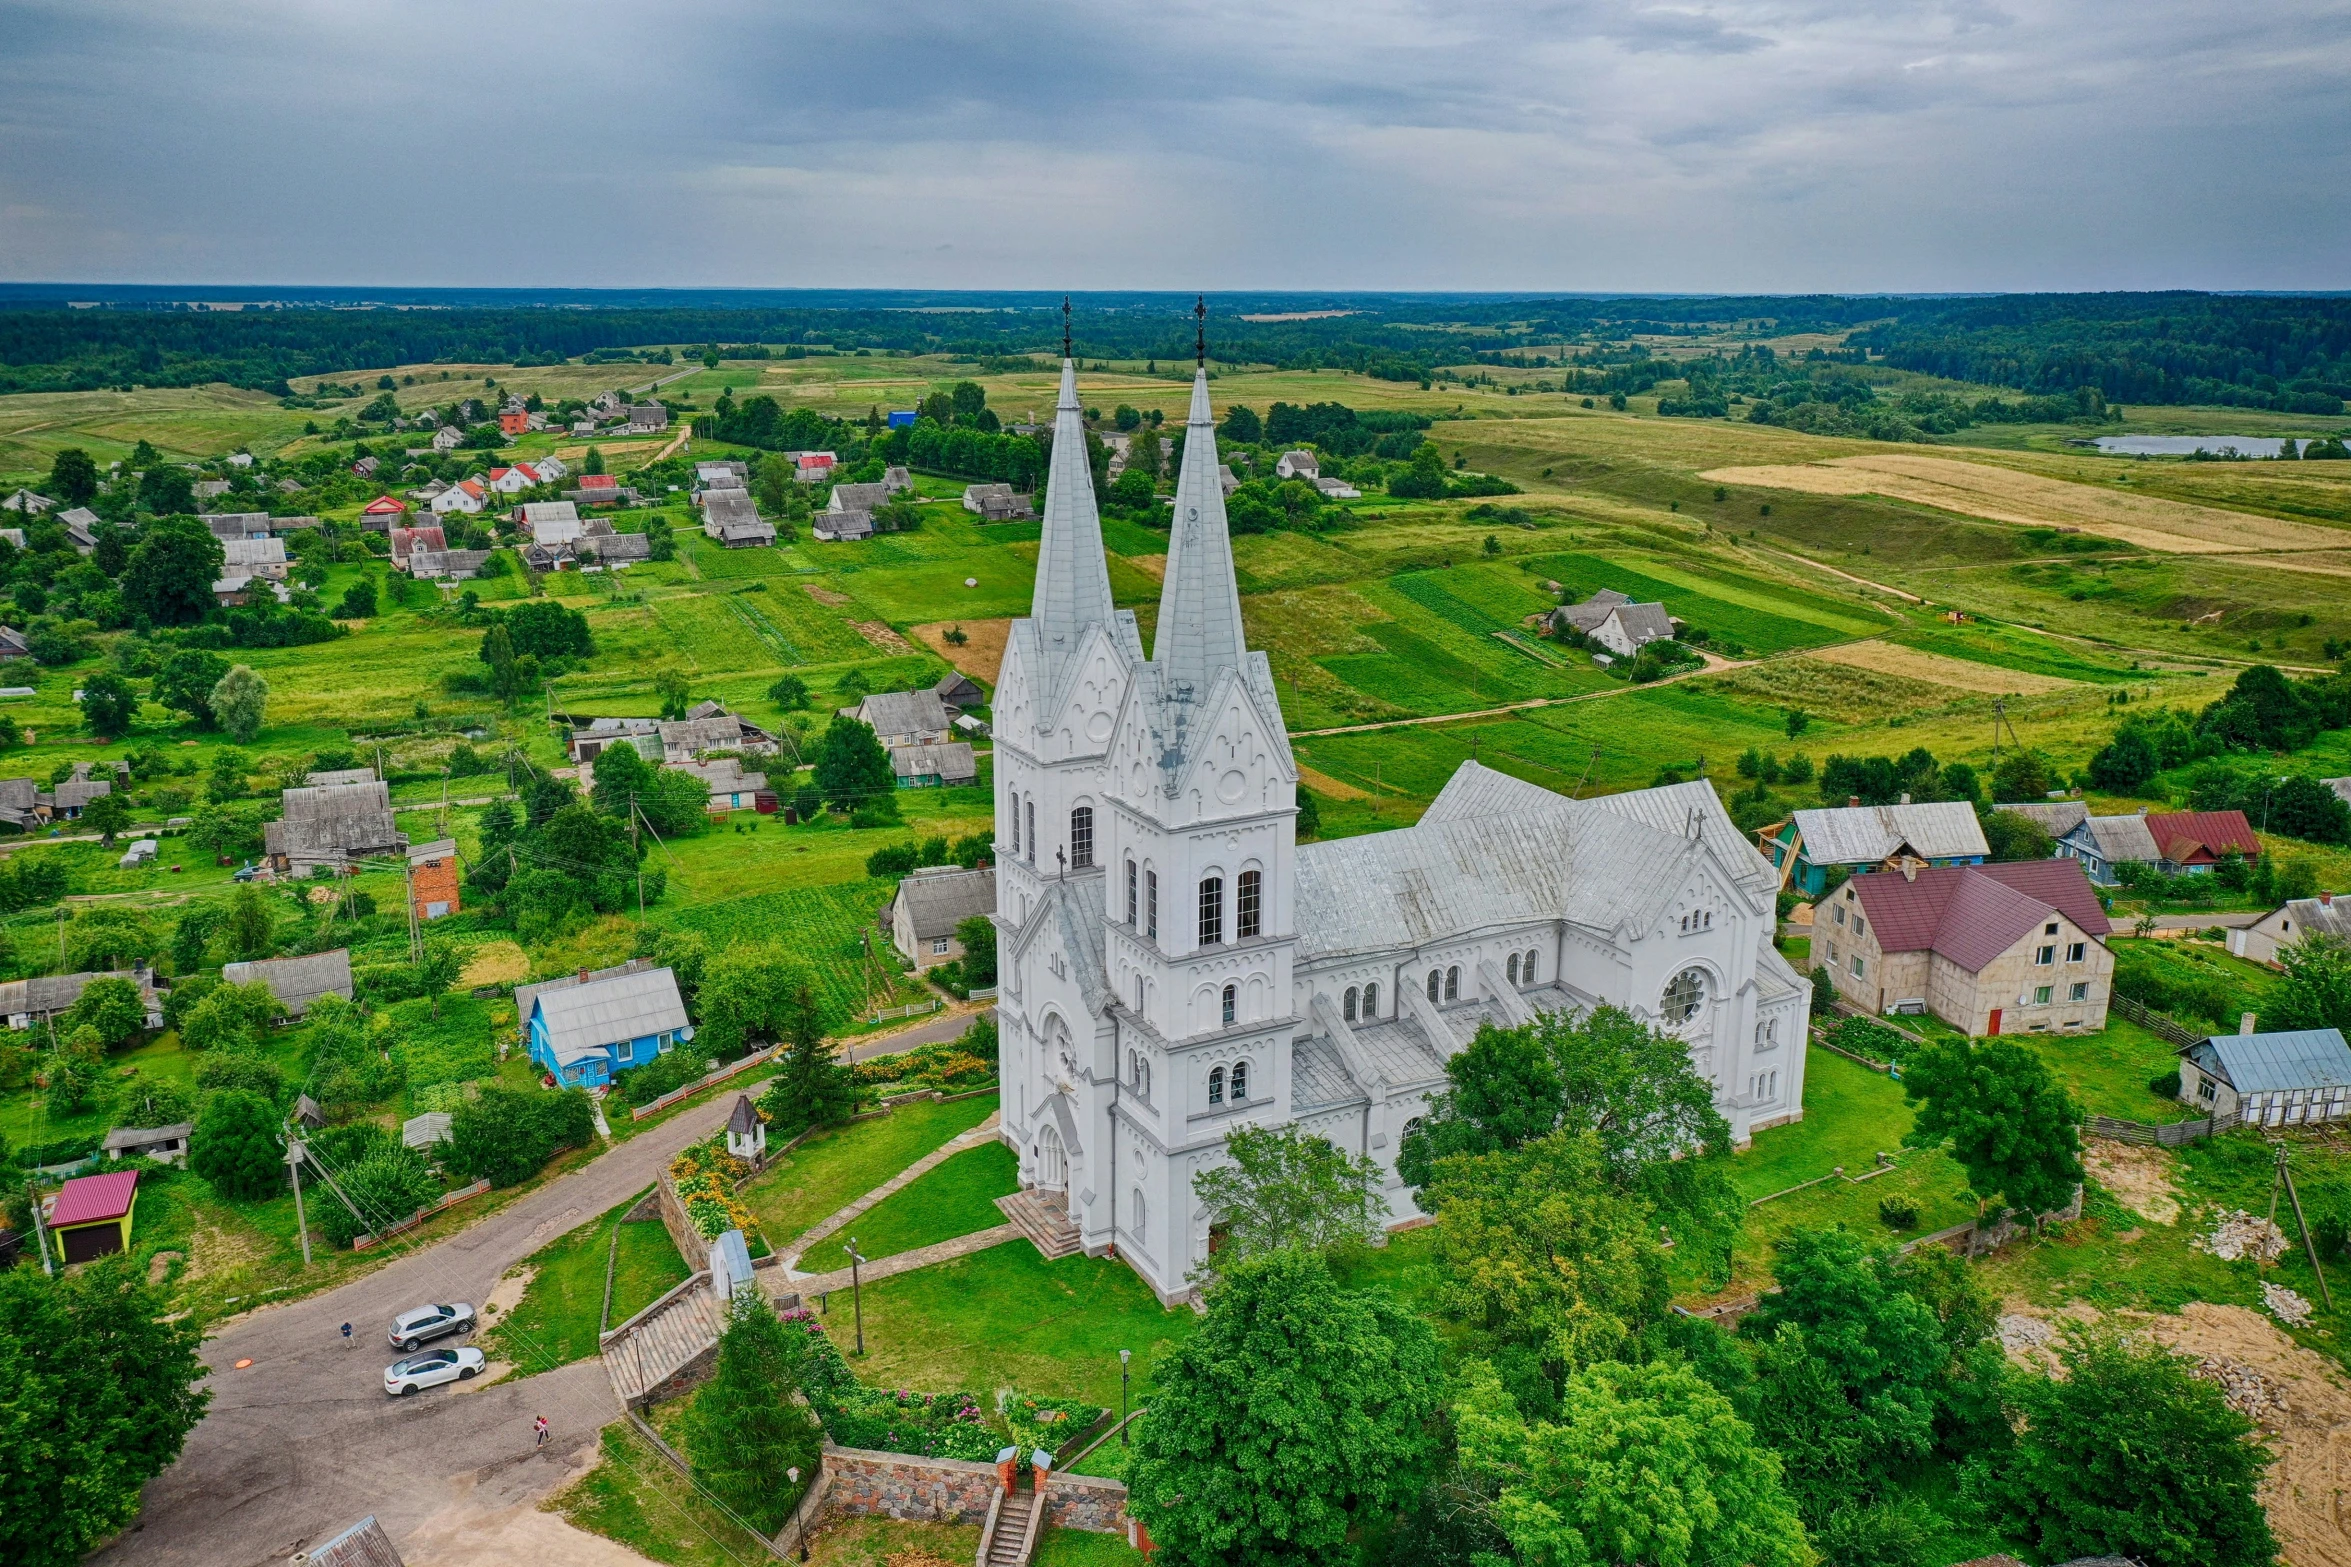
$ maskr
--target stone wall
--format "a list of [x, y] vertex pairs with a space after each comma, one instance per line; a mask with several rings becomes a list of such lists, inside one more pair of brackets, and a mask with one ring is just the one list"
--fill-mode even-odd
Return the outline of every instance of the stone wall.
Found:
[[1118, 1481], [1090, 1476], [1054, 1474], [1048, 1480], [1045, 1497], [1047, 1522], [1056, 1527], [1124, 1534], [1127, 1530], [1127, 1488]]
[[912, 1521], [984, 1524], [999, 1480], [993, 1465], [910, 1455], [840, 1448], [827, 1445], [823, 1462], [830, 1481], [826, 1508], [830, 1514], [881, 1516]]
[[699, 1271], [708, 1268], [711, 1242], [703, 1238], [686, 1213], [668, 1171], [665, 1167], [658, 1176], [656, 1193], [660, 1217], [680, 1255], [689, 1269]]

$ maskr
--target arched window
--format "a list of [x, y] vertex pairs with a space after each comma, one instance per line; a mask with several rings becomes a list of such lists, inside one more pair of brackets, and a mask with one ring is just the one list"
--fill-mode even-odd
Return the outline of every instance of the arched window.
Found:
[[1440, 999], [1441, 973], [1433, 968], [1428, 974], [1426, 988], [1428, 1000], [1433, 1003]]
[[1530, 949], [1524, 956], [1523, 965], [1521, 970], [1523, 982], [1531, 986], [1537, 982], [1537, 953]]
[[1509, 955], [1507, 966], [1507, 979], [1509, 984], [1515, 987], [1519, 983], [1520, 973], [1520, 957], [1515, 952]]
[[1091, 806], [1080, 806], [1073, 809], [1070, 819], [1070, 860], [1072, 868], [1087, 868], [1093, 865], [1093, 812]]
[[1207, 1102], [1211, 1105], [1220, 1105], [1224, 1103], [1225, 1083], [1225, 1069], [1217, 1066], [1209, 1073]]
[[1021, 800], [1017, 791], [1009, 791], [1010, 809], [1009, 813], [1011, 849], [1015, 857], [1020, 853], [1022, 841], [1020, 827]]
[[1144, 1243], [1146, 1232], [1146, 1214], [1145, 1199], [1141, 1188], [1137, 1187], [1132, 1191], [1132, 1234], [1138, 1244]]
[[1138, 868], [1131, 857], [1125, 861], [1125, 891], [1126, 923], [1131, 927], [1136, 926], [1138, 913]]
[[1444, 996], [1446, 1001], [1455, 1001], [1459, 999], [1460, 968], [1456, 965], [1448, 968], [1445, 977]]
[[1035, 803], [1033, 797], [1025, 803], [1026, 819], [1026, 857], [1033, 864], [1036, 858], [1036, 836]]
[[1343, 1019], [1351, 1024], [1357, 1020], [1359, 992], [1357, 988], [1351, 986], [1345, 991], [1343, 1001]]
[[1706, 977], [1703, 970], [1693, 967], [1679, 972], [1664, 990], [1660, 1009], [1668, 1026], [1677, 1026], [1688, 1022], [1700, 1012], [1706, 1000]]
[[1224, 914], [1222, 897], [1223, 885], [1221, 877], [1209, 877], [1201, 880], [1198, 886], [1198, 943], [1203, 946], [1218, 944], [1223, 940]]
[[1235, 1104], [1245, 1103], [1248, 1096], [1248, 1081], [1249, 1067], [1246, 1061], [1235, 1062], [1231, 1070], [1231, 1089], [1232, 1099]]
[[1222, 989], [1221, 1004], [1221, 1016], [1223, 1024], [1230, 1026], [1236, 1021], [1237, 999], [1237, 988], [1229, 983]]
[[1236, 889], [1236, 939], [1252, 939], [1261, 934], [1261, 873], [1255, 870], [1244, 870], [1238, 877]]
[[1376, 1020], [1379, 1015], [1379, 988], [1377, 984], [1364, 986], [1362, 1009], [1363, 1017], [1367, 1020]]
[[1421, 1118], [1416, 1117], [1410, 1119], [1405, 1123], [1400, 1136], [1400, 1142], [1408, 1142], [1422, 1133], [1424, 1124]]

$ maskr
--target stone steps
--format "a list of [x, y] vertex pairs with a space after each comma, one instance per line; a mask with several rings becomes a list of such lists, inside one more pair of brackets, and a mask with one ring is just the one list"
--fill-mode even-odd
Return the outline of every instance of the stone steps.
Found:
[[1036, 1491], [1015, 1489], [1004, 1501], [997, 1513], [994, 1525], [979, 1554], [980, 1567], [1027, 1567], [1028, 1557], [1026, 1548], [1030, 1533], [1029, 1524], [1038, 1502]]
[[1033, 1242], [1046, 1260], [1056, 1260], [1077, 1253], [1082, 1245], [1079, 1227], [1068, 1218], [1064, 1198], [1030, 1189], [995, 1200], [999, 1210]]
[[602, 1354], [616, 1392], [626, 1404], [644, 1396], [700, 1355], [714, 1347], [725, 1327], [725, 1310], [705, 1278], [634, 1327], [626, 1338], [605, 1347]]

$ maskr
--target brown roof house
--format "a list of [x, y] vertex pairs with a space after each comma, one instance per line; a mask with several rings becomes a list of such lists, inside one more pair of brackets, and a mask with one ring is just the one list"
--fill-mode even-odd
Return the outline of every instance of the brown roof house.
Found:
[[2104, 1028], [2111, 989], [2113, 958], [2105, 943], [2111, 925], [2079, 862], [2067, 858], [1971, 866], [1919, 867], [1854, 876], [1815, 912], [1813, 952], [1831, 974], [1839, 996], [1872, 1012], [1930, 1012], [1972, 1035], [2054, 1031], [2095, 1031]]
[[992, 914], [997, 904], [994, 869], [963, 870], [953, 867], [920, 868], [900, 882], [896, 895], [883, 912], [881, 922], [897, 947], [920, 971], [962, 957], [964, 946], [954, 933], [964, 919]]
[[409, 840], [398, 831], [386, 784], [379, 780], [290, 788], [282, 791], [283, 814], [280, 820], [265, 824], [265, 854], [275, 869], [305, 876], [318, 866], [342, 867], [351, 860], [372, 855], [405, 853]]

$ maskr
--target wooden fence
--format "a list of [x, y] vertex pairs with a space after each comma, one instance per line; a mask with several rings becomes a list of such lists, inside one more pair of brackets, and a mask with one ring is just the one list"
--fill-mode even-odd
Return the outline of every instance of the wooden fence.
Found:
[[645, 1105], [631, 1108], [631, 1120], [642, 1120], [705, 1090], [768, 1062], [782, 1050], [782, 1044], [777, 1044], [749, 1055], [734, 1063], [715, 1067], [704, 1076]]
[[468, 1186], [447, 1193], [435, 1203], [419, 1210], [408, 1219], [387, 1227], [380, 1235], [362, 1235], [354, 1239], [352, 1246], [353, 1251], [364, 1251], [422, 1224], [434, 1214], [490, 1190], [490, 1182], [484, 1178]]
[[2117, 993], [2110, 997], [2110, 1009], [2145, 1028], [2167, 1042], [2180, 1047], [2197, 1044], [2209, 1036], [2191, 1031], [2176, 1021], [2130, 998]]
[[2100, 1115], [2091, 1116], [2088, 1126], [2089, 1135], [2132, 1144], [2176, 1147], [2203, 1139], [2243, 1124], [2242, 1117], [2233, 1113], [2160, 1125], [2144, 1123]]

